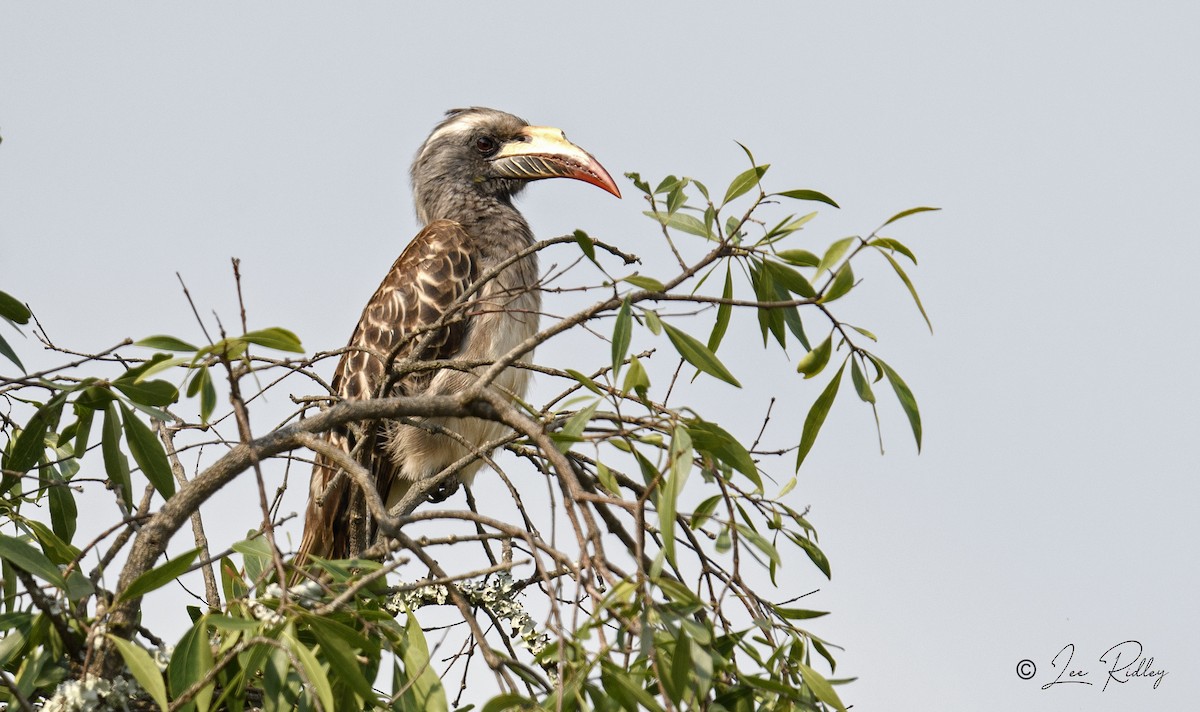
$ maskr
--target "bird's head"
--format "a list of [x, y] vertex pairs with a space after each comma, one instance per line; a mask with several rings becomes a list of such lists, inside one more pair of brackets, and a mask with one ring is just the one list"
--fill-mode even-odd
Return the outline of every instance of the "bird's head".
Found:
[[424, 223], [439, 218], [455, 218], [456, 203], [473, 203], [475, 198], [495, 199], [507, 204], [529, 181], [547, 178], [572, 178], [593, 184], [620, 198], [620, 191], [607, 171], [587, 152], [566, 139], [564, 132], [556, 128], [533, 126], [513, 115], [492, 109], [474, 107], [452, 110], [433, 131], [417, 153], [411, 172], [418, 216]]

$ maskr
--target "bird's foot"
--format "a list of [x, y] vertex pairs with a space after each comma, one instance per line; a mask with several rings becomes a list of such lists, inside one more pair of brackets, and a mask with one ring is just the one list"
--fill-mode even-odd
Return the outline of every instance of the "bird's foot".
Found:
[[451, 476], [439, 483], [435, 489], [428, 495], [427, 500], [432, 503], [439, 503], [444, 501], [456, 493], [459, 488], [459, 482], [457, 477]]

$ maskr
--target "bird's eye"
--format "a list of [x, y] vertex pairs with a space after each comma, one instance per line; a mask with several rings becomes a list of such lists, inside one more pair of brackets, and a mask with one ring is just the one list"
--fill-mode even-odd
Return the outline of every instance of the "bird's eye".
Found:
[[485, 156], [490, 156], [498, 150], [499, 146], [498, 142], [493, 138], [489, 136], [481, 136], [476, 139], [475, 143], [475, 147], [478, 152]]

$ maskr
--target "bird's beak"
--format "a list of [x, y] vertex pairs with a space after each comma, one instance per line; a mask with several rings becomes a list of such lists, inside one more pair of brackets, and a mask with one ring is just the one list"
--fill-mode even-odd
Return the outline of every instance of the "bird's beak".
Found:
[[490, 159], [494, 169], [500, 174], [507, 177], [528, 180], [559, 177], [573, 178], [595, 185], [620, 198], [620, 191], [608, 172], [587, 152], [568, 141], [560, 129], [549, 127], [529, 126], [522, 130], [517, 138], [505, 143], [497, 153]]

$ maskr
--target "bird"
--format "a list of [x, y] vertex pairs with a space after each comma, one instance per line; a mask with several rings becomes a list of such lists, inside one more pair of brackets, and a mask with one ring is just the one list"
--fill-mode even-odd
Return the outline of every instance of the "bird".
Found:
[[[531, 125], [515, 115], [489, 108], [474, 107], [449, 110], [416, 153], [410, 170], [416, 218], [424, 226], [402, 251], [365, 307], [329, 385], [342, 401], [392, 395], [451, 395], [472, 386], [481, 370], [445, 367], [388, 377], [388, 359], [449, 360], [478, 364], [495, 362], [537, 332], [541, 303], [537, 255], [532, 251], [500, 269], [503, 264], [535, 243], [533, 232], [512, 201], [531, 180], [566, 177], [592, 184], [620, 198], [620, 190], [603, 166], [557, 128]], [[415, 481], [434, 476], [509, 432], [505, 425], [479, 418], [422, 418], [420, 425], [386, 422], [374, 428], [339, 427], [323, 435], [328, 445], [354, 458], [370, 474], [377, 491], [390, 510]], [[295, 561], [302, 566], [313, 556], [329, 559], [355, 558], [375, 542], [376, 530], [357, 485], [339, 469], [332, 458], [317, 451], [314, 458], [304, 529]], [[529, 370], [510, 365], [489, 386], [515, 399], [525, 396]], [[469, 486], [483, 461], [477, 456], [457, 472], [457, 480]], [[528, 352], [516, 364], [528, 362]]]

